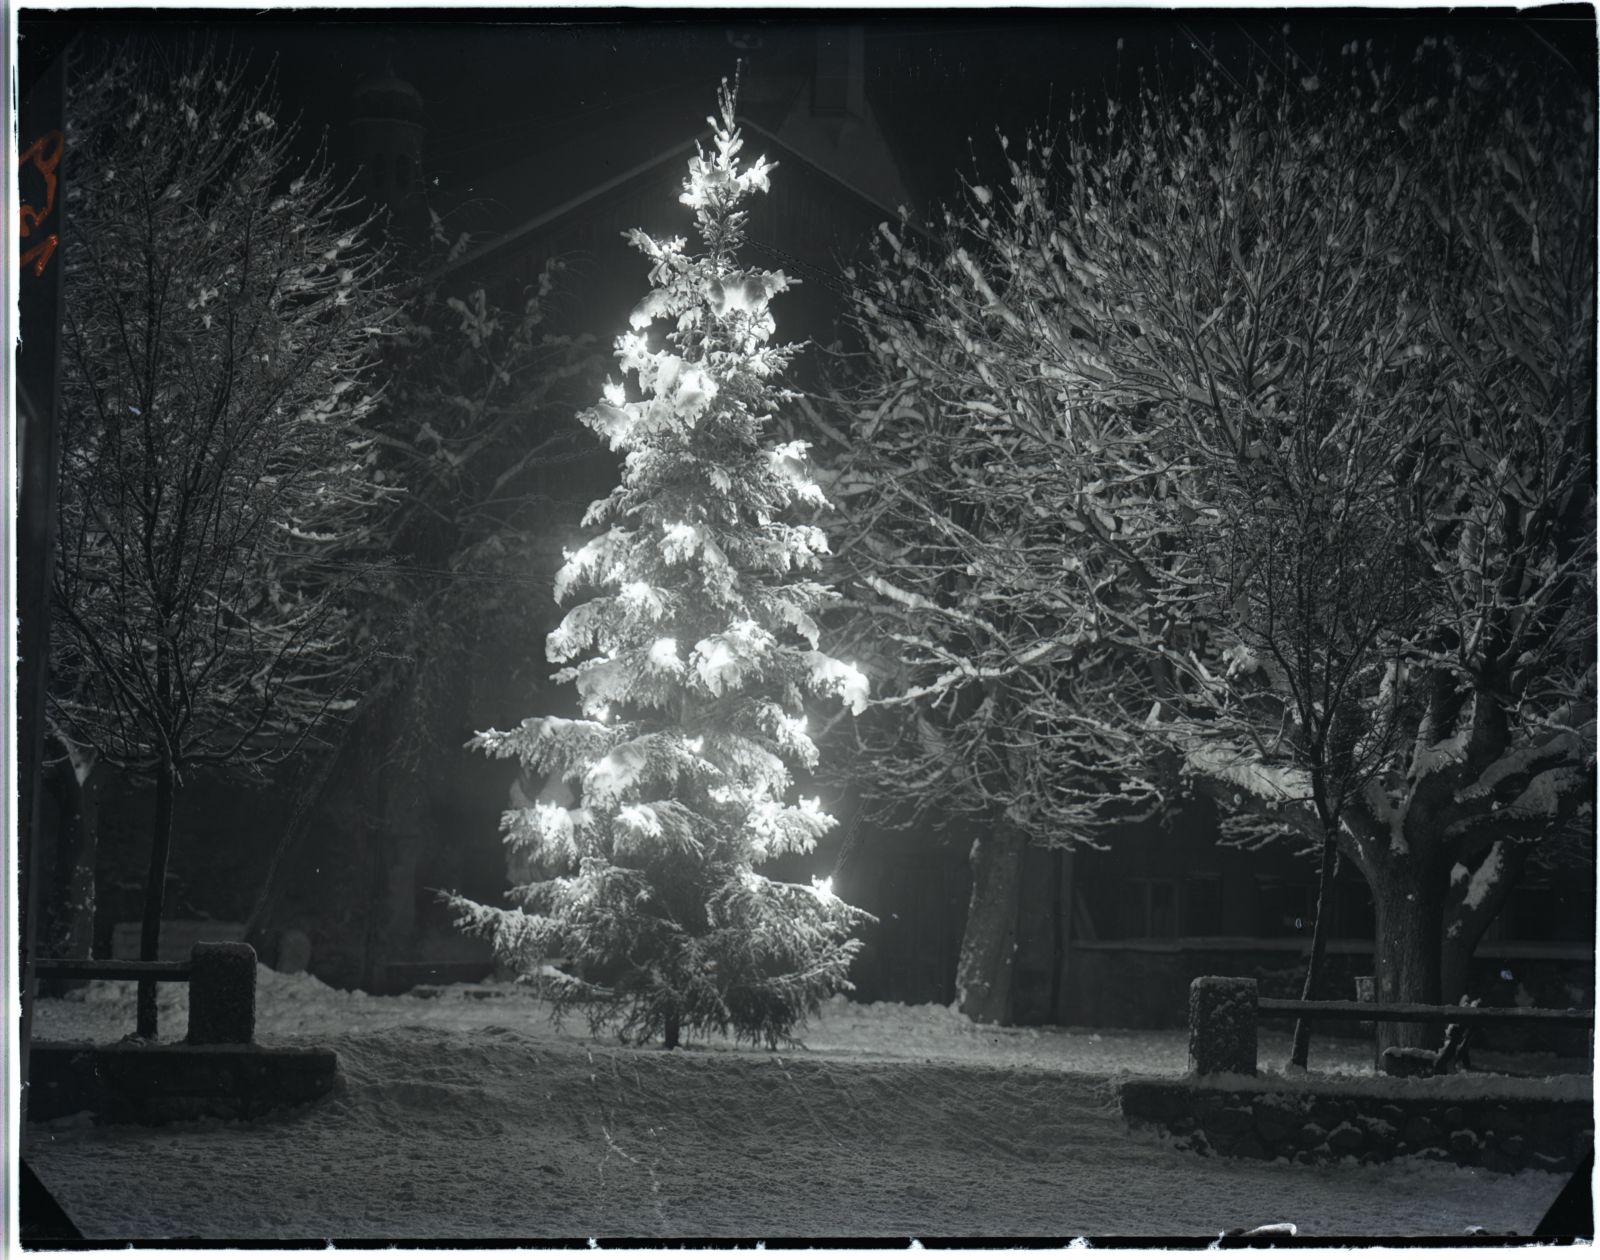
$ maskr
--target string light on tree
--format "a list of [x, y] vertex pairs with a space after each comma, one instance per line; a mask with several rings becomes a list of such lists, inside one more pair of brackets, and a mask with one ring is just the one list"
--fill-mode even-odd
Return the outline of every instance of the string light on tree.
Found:
[[620, 374], [581, 419], [624, 458], [621, 484], [589, 508], [584, 527], [604, 529], [570, 554], [555, 583], [558, 601], [585, 592], [547, 640], [547, 654], [577, 691], [583, 718], [533, 718], [514, 731], [485, 731], [474, 746], [565, 781], [579, 803], [570, 809], [544, 803], [504, 815], [507, 845], [560, 874], [511, 891], [511, 909], [449, 897], [462, 929], [490, 938], [500, 958], [552, 996], [557, 1015], [581, 1006], [595, 1031], [609, 1024], [634, 1041], [660, 1036], [669, 1049], [686, 1033], [726, 1033], [776, 1046], [830, 994], [850, 987], [845, 973], [860, 944], [849, 933], [867, 917], [833, 894], [831, 879], [796, 885], [764, 877], [754, 868], [771, 857], [809, 851], [835, 823], [815, 799], [789, 803], [793, 767], [814, 768], [819, 754], [806, 732], [807, 697], [835, 697], [859, 714], [868, 703], [865, 675], [821, 651], [817, 614], [836, 596], [813, 575], [829, 544], [822, 530], [797, 517], [826, 505], [801, 442], [768, 443], [772, 414], [795, 396], [778, 384], [796, 346], [775, 343], [771, 301], [793, 283], [785, 275], [741, 263], [748, 195], [770, 188], [771, 164], [741, 162], [735, 91], [722, 84], [711, 149], [692, 157], [680, 202], [694, 211], [702, 252], [634, 230], [626, 236], [650, 261], [650, 285], [615, 344]]

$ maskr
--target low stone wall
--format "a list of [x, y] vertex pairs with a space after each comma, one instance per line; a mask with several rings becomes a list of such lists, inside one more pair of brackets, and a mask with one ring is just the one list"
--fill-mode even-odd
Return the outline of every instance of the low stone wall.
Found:
[[85, 1111], [97, 1113], [106, 1107], [104, 1091], [97, 1078], [94, 1059], [95, 1048], [91, 1043], [34, 1041], [30, 1047], [28, 1080], [24, 1082], [27, 1100], [27, 1116], [29, 1120], [48, 1120]]
[[1121, 1108], [1131, 1123], [1156, 1125], [1178, 1137], [1184, 1147], [1203, 1153], [1268, 1160], [1282, 1157], [1301, 1163], [1329, 1162], [1351, 1157], [1370, 1163], [1411, 1154], [1506, 1172], [1527, 1168], [1569, 1172], [1594, 1146], [1592, 1082], [1582, 1077], [1560, 1078], [1559, 1083], [1502, 1078], [1497, 1083], [1475, 1074], [1428, 1079], [1324, 1080], [1312, 1085], [1288, 1078], [1227, 1076], [1128, 1079], [1119, 1088]]
[[256, 1119], [278, 1109], [309, 1103], [333, 1091], [338, 1061], [334, 1051], [311, 1048], [272, 1048], [255, 1045], [118, 1044], [99, 1046], [82, 1043], [36, 1042], [30, 1047], [29, 1120], [41, 1121], [88, 1111], [97, 1123], [154, 1124], [211, 1117], [226, 1119]]

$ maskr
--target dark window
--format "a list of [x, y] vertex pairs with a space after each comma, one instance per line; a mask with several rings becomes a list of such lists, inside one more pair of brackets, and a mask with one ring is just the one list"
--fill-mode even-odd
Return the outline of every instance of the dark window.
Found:
[[1529, 883], [1513, 888], [1500, 917], [1505, 939], [1525, 941], [1588, 941], [1593, 939], [1594, 928], [1592, 876], [1576, 874], [1563, 886]]
[[1152, 880], [1149, 885], [1150, 907], [1148, 936], [1159, 938], [1173, 938], [1178, 935], [1177, 892], [1174, 882], [1169, 880]]
[[1216, 936], [1222, 933], [1222, 886], [1220, 874], [1193, 875], [1184, 882], [1183, 936]]
[[1258, 913], [1258, 936], [1277, 938], [1310, 935], [1313, 929], [1315, 901], [1315, 889], [1308, 884], [1262, 879], [1259, 886]]
[[1117, 916], [1118, 935], [1125, 938], [1145, 936], [1145, 893], [1143, 881], [1128, 879], [1123, 881]]
[[1376, 934], [1375, 911], [1370, 892], [1364, 883], [1352, 882], [1337, 884], [1334, 891], [1337, 913], [1333, 921], [1334, 935], [1346, 939], [1368, 942], [1374, 940]]
[[1119, 917], [1123, 938], [1174, 938], [1178, 935], [1177, 890], [1173, 880], [1135, 878], [1124, 881]]

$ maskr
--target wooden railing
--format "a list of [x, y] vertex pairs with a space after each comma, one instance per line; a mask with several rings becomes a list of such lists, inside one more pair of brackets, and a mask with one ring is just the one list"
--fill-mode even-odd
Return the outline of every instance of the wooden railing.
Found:
[[31, 968], [37, 979], [72, 980], [100, 979], [169, 982], [189, 983], [189, 1026], [186, 1040], [192, 1044], [249, 1044], [253, 1041], [255, 1002], [256, 958], [253, 948], [241, 942], [198, 942], [192, 947], [187, 961], [145, 961], [38, 959]]
[[1523, 1007], [1499, 1008], [1472, 1006], [1437, 1006], [1408, 1003], [1376, 1003], [1356, 1001], [1310, 1001], [1294, 999], [1257, 998], [1257, 1010], [1264, 1015], [1282, 1015], [1308, 1019], [1330, 1019], [1411, 1023], [1457, 1024], [1465, 1026], [1500, 1023], [1522, 1023], [1545, 1026], [1594, 1027], [1594, 1010], [1527, 1008]]
[[1296, 1016], [1304, 1019], [1394, 1023], [1428, 1023], [1469, 1027], [1490, 1024], [1519, 1024], [1546, 1027], [1595, 1027], [1593, 1009], [1502, 1008], [1351, 1001], [1313, 1001], [1259, 997], [1255, 979], [1210, 976], [1197, 978], [1191, 984], [1189, 1014], [1191, 1071], [1201, 1074], [1220, 1073], [1255, 1074], [1257, 1063], [1257, 1026], [1260, 1015]]
[[41, 959], [34, 964], [35, 978], [73, 981], [94, 979], [125, 980], [188, 981], [192, 976], [192, 964], [186, 961], [73, 960], [53, 959]]

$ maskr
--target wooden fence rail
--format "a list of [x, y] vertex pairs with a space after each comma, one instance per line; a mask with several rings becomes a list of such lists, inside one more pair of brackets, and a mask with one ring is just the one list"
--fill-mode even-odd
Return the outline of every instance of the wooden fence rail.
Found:
[[[1194, 1074], [1233, 1073], [1253, 1076], [1257, 1069], [1257, 1030], [1260, 1016], [1297, 1016], [1314, 1020], [1348, 1020], [1373, 1024], [1425, 1023], [1451, 1025], [1521, 1024], [1525, 1026], [1594, 1028], [1594, 1011], [1576, 1009], [1500, 1008], [1358, 1001], [1309, 1001], [1260, 997], [1255, 978], [1204, 976], [1192, 980], [1189, 1005], [1190, 1069]], [[1385, 1048], [1385, 1056], [1398, 1053], [1408, 1064], [1407, 1051]], [[1440, 1065], [1437, 1056], [1429, 1056], [1436, 1071]], [[1374, 1065], [1390, 1070], [1382, 1059]]]
[[194, 1045], [247, 1044], [253, 1043], [257, 959], [252, 947], [242, 942], [195, 942], [187, 960], [153, 961], [40, 959], [33, 968], [35, 978], [62, 980], [102, 979], [188, 983], [189, 989], [189, 1026], [186, 1040]]
[[1260, 1014], [1320, 1019], [1473, 1025], [1518, 1023], [1548, 1026], [1594, 1027], [1594, 1010], [1455, 1006], [1451, 1007], [1404, 1003], [1377, 1003], [1354, 1001], [1308, 1001], [1293, 999], [1258, 998], [1256, 1004]]
[[159, 982], [191, 980], [193, 972], [192, 963], [185, 961], [77, 960], [54, 959], [40, 959], [34, 965], [35, 976], [41, 979], [74, 980], [104, 979], [109, 980], [132, 980], [153, 979]]

